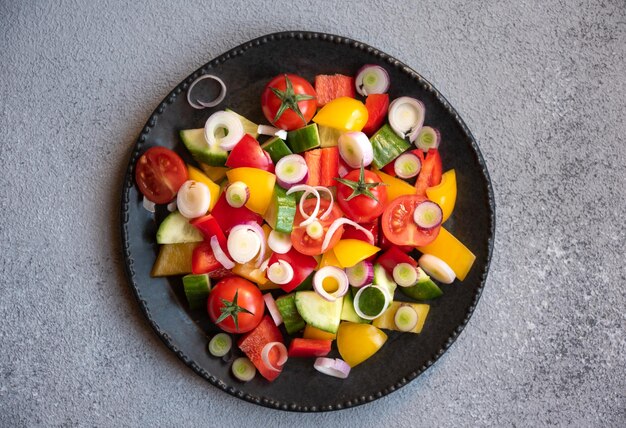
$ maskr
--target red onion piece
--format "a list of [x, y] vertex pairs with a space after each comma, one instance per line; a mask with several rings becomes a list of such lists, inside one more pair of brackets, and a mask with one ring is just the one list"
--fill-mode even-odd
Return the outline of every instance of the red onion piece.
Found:
[[[422, 127], [425, 115], [425, 108], [422, 102], [414, 98], [404, 96], [396, 99], [389, 105], [388, 115], [389, 123], [393, 130], [402, 138], [409, 137], [410, 142], [414, 142]], [[402, 110], [406, 105], [407, 106], [415, 111], [415, 117], [409, 122], [403, 117]]]
[[[288, 353], [287, 349], [283, 343], [279, 342], [268, 342], [263, 348], [261, 353], [261, 357], [263, 361], [267, 367], [274, 371], [280, 371], [282, 367], [286, 362], [288, 357]], [[278, 367], [274, 366], [269, 359], [269, 353], [275, 348], [279, 351], [279, 358], [276, 363]]]
[[[362, 96], [366, 96], [370, 94], [382, 94], [386, 93], [390, 85], [390, 80], [388, 72], [382, 66], [371, 64], [366, 64], [357, 73], [355, 80], [356, 91]], [[368, 75], [374, 78], [374, 82], [369, 82]]]
[[[187, 101], [193, 108], [198, 109], [210, 108], [215, 106], [222, 102], [226, 95], [226, 86], [224, 82], [218, 77], [214, 75], [204, 75], [199, 77], [191, 83], [187, 91]], [[197, 100], [197, 103], [192, 101], [191, 96], [192, 90], [198, 82], [206, 79], [211, 79], [217, 81], [220, 85], [220, 94], [212, 101], [208, 102], [204, 102]]]
[[343, 379], [347, 378], [349, 374], [351, 369], [349, 365], [344, 361], [338, 358], [334, 359], [325, 357], [319, 357], [315, 360], [314, 367], [315, 369], [320, 372], [327, 375]]

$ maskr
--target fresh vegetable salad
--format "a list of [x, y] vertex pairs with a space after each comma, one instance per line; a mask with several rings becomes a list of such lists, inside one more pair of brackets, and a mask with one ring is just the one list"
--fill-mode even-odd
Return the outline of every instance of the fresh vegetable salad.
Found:
[[[190, 309], [205, 312], [221, 332], [210, 338], [207, 351], [213, 356], [227, 359], [237, 380], [249, 381], [258, 374], [268, 381], [276, 379], [292, 358], [309, 359], [317, 372], [346, 379], [351, 369], [375, 355], [385, 344], [388, 330], [418, 335], [428, 324], [429, 302], [455, 290], [442, 285], [464, 280], [476, 257], [442, 225], [454, 212], [457, 190], [456, 172], [444, 169], [439, 150], [445, 150], [445, 135], [427, 124], [425, 106], [420, 100], [405, 96], [390, 100], [387, 92], [391, 84], [387, 71], [379, 65], [365, 65], [354, 75], [317, 75], [313, 82], [293, 74], [281, 74], [266, 83], [258, 104], [268, 124], [256, 124], [227, 108], [219, 109], [228, 88], [218, 76], [204, 75], [190, 86], [186, 97], [193, 108], [210, 108], [204, 128], [180, 130], [180, 138], [196, 163], [188, 166], [175, 151], [154, 146], [141, 155], [136, 164], [136, 181], [147, 209], [154, 211], [154, 204], [167, 204], [170, 214], [161, 222], [156, 237], [160, 249], [152, 270], [153, 277], [180, 275]], [[214, 101], [196, 99], [193, 88], [203, 79], [217, 80], [222, 91]]]

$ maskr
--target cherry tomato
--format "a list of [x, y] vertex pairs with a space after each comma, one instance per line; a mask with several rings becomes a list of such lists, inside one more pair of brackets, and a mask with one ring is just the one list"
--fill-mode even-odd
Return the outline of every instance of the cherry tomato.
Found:
[[383, 233], [386, 239], [394, 244], [402, 246], [421, 246], [426, 245], [434, 241], [438, 234], [441, 226], [429, 230], [425, 230], [418, 227], [414, 221], [413, 217], [415, 208], [421, 202], [428, 200], [426, 197], [418, 195], [408, 195], [396, 198], [385, 208], [381, 220], [381, 225]]
[[[316, 93], [312, 85], [306, 80], [299, 76], [291, 74], [282, 74], [272, 79], [266, 86], [261, 97], [261, 103], [263, 112], [268, 121], [277, 127], [287, 130], [292, 130], [305, 126], [312, 118], [315, 115], [317, 106]], [[278, 93], [274, 92], [276, 89]]]
[[211, 291], [207, 303], [208, 314], [212, 322], [225, 331], [229, 333], [244, 333], [253, 330], [262, 320], [264, 313], [264, 299], [258, 287], [249, 281], [238, 277], [231, 277], [221, 280]]
[[[353, 170], [341, 179], [337, 179], [339, 182], [337, 186], [337, 201], [346, 216], [358, 223], [367, 223], [371, 222], [382, 214], [387, 203], [387, 191], [384, 185], [372, 186], [366, 188], [368, 184], [383, 183], [376, 173], [368, 170]], [[353, 193], [358, 194], [352, 198]], [[371, 196], [366, 193], [371, 191]]]
[[[320, 205], [318, 219], [323, 227], [324, 233], [320, 239], [314, 239], [309, 236], [306, 231], [306, 226], [298, 226], [305, 219], [298, 209], [294, 222], [294, 227], [291, 234], [291, 239], [294, 249], [303, 254], [310, 255], [318, 255], [322, 254], [322, 245], [327, 231], [330, 226], [336, 219], [341, 218], [343, 214], [337, 204], [334, 204], [330, 214], [324, 219], [319, 218], [328, 208], [330, 204], [330, 200], [322, 199]], [[327, 249], [333, 248], [341, 238], [343, 231], [343, 226], [340, 226], [334, 234]], [[314, 209], [316, 203], [316, 199], [308, 199], [303, 203], [304, 213], [311, 214]]]
[[167, 148], [157, 146], [149, 149], [139, 158], [136, 164], [135, 178], [140, 191], [149, 200], [157, 204], [164, 204], [170, 202], [176, 195], [178, 190], [188, 178], [188, 172], [185, 164], [178, 154]]

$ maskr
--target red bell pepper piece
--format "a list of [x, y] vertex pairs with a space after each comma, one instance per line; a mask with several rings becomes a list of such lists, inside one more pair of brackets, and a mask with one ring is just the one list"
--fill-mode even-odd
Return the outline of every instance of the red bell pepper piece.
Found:
[[269, 315], [265, 315], [257, 327], [243, 336], [238, 342], [238, 346], [252, 362], [262, 376], [269, 381], [273, 381], [281, 373], [282, 367], [277, 366], [278, 357], [277, 353], [270, 352], [268, 358], [272, 364], [280, 370], [274, 370], [266, 365], [262, 358], [262, 351], [266, 344], [273, 342], [278, 342], [283, 343], [283, 338], [281, 333]]
[[440, 184], [442, 175], [442, 161], [439, 153], [437, 149], [429, 149], [425, 157], [423, 151], [418, 149], [411, 152], [419, 157], [422, 162], [422, 166], [415, 184], [417, 191], [417, 195], [425, 196], [427, 188]]
[[222, 268], [221, 264], [215, 257], [209, 242], [204, 242], [196, 246], [192, 254], [192, 274], [210, 274]]
[[207, 241], [211, 239], [212, 236], [216, 236], [221, 248], [225, 250], [227, 246], [227, 239], [225, 235], [214, 216], [210, 214], [197, 218], [190, 221], [190, 224], [198, 229], [203, 235]]
[[270, 258], [268, 266], [270, 266], [280, 260], [283, 260], [293, 267], [294, 275], [292, 280], [288, 283], [280, 286], [285, 292], [290, 292], [299, 286], [316, 268], [318, 264], [317, 260], [311, 256], [302, 254], [293, 248], [284, 254], [273, 253]]
[[331, 350], [332, 340], [316, 339], [294, 338], [291, 342], [288, 351], [288, 357], [301, 357], [305, 358], [326, 356]]
[[308, 178], [306, 184], [312, 186], [316, 186], [320, 185], [321, 179], [321, 149], [316, 149], [314, 150], [310, 150], [304, 153], [304, 157], [307, 165], [308, 171]]
[[338, 147], [330, 147], [321, 149], [320, 170], [320, 185], [328, 187], [336, 185], [335, 178], [338, 177], [339, 159], [339, 152]]
[[389, 98], [388, 94], [371, 94], [366, 97], [365, 106], [368, 112], [368, 120], [362, 131], [369, 136], [373, 135], [382, 125], [386, 118], [389, 105]]
[[400, 263], [407, 263], [413, 266], [413, 267], [417, 267], [417, 263], [414, 259], [409, 256], [396, 246], [393, 246], [386, 251], [386, 252], [379, 256], [376, 262], [382, 266], [390, 274], [392, 274], [394, 267]]
[[225, 193], [224, 191], [220, 196], [213, 209], [210, 213], [215, 219], [223, 232], [226, 234], [235, 226], [250, 221], [257, 222], [260, 226], [263, 222], [263, 218], [246, 207], [236, 208], [231, 207], [226, 200]]
[[246, 167], [258, 168], [269, 172], [273, 166], [271, 159], [267, 156], [257, 140], [249, 134], [245, 134], [232, 150], [229, 155], [226, 162], [226, 166], [231, 168]]
[[333, 75], [317, 75], [314, 81], [318, 108], [337, 98], [342, 97], [355, 97], [355, 87], [354, 80], [351, 76], [347, 76], [339, 74]]

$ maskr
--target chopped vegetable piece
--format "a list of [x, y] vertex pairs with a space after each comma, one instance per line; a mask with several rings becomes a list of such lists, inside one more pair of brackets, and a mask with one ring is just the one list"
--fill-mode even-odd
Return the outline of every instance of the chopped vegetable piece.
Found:
[[338, 144], [339, 152], [342, 158], [351, 168], [356, 169], [361, 167], [362, 164], [365, 167], [369, 166], [372, 162], [374, 156], [372, 146], [366, 134], [362, 132], [346, 132], [339, 137]]
[[463, 281], [470, 270], [475, 260], [476, 256], [456, 238], [452, 234], [442, 227], [436, 239], [429, 244], [424, 246], [417, 247], [418, 250], [425, 254], [431, 254], [441, 259], [452, 269], [459, 280]]
[[207, 298], [211, 288], [211, 284], [209, 276], [206, 274], [200, 274], [196, 275], [192, 274], [184, 276], [182, 280], [183, 284], [184, 292], [190, 307], [193, 310], [202, 308], [206, 308]]
[[362, 67], [357, 73], [355, 81], [356, 89], [359, 94], [363, 96], [367, 96], [371, 94], [384, 94], [389, 89], [390, 83], [389, 73], [382, 67], [378, 65], [369, 64]]
[[342, 358], [353, 368], [371, 357], [383, 346], [387, 339], [387, 335], [378, 328], [373, 325], [360, 323], [342, 322], [337, 333], [337, 344], [338, 350]]
[[348, 321], [358, 323], [369, 323], [372, 321], [360, 317], [355, 310], [353, 292], [349, 292], [344, 295], [343, 299], [343, 305], [341, 314], [340, 319], [343, 321]]
[[430, 149], [438, 149], [441, 138], [439, 130], [428, 126], [423, 126], [418, 134], [416, 139], [414, 142], [417, 147], [425, 152], [426, 152]]
[[445, 222], [451, 215], [454, 209], [457, 195], [456, 175], [454, 169], [453, 169], [443, 173], [440, 184], [426, 189], [426, 194], [429, 199], [439, 205], [443, 213], [442, 222]]
[[311, 325], [307, 324], [304, 330], [303, 337], [306, 339], [312, 339], [331, 340], [335, 340], [336, 336], [336, 333], [330, 333], [317, 328]]
[[301, 291], [296, 292], [295, 303], [298, 311], [306, 323], [314, 326], [322, 330], [332, 333], [336, 333], [339, 325], [343, 301], [342, 299], [338, 299], [332, 302], [324, 299], [320, 295], [313, 291]]
[[308, 167], [304, 157], [297, 154], [291, 154], [284, 157], [278, 161], [275, 171], [278, 185], [285, 189], [289, 189], [295, 185], [302, 184], [307, 182], [308, 174]]
[[324, 299], [332, 302], [344, 296], [349, 291], [349, 283], [345, 271], [337, 267], [331, 266], [327, 266], [320, 269], [314, 274], [313, 285], [314, 290]]
[[209, 189], [204, 183], [192, 180], [187, 180], [180, 188], [178, 192], [176, 201], [179, 212], [185, 217], [189, 219], [196, 218], [204, 215], [209, 211], [211, 200], [211, 195]]
[[387, 272], [380, 264], [376, 263], [374, 266], [374, 273], [373, 284], [377, 285], [386, 290], [389, 297], [392, 298], [398, 285], [393, 281], [393, 279]]
[[[203, 75], [194, 80], [189, 86], [187, 90], [187, 100], [191, 107], [198, 109], [210, 108], [216, 106], [222, 102], [226, 95], [226, 86], [224, 82], [218, 77], [214, 75], [206, 74], [208, 75]], [[217, 81], [220, 86], [220, 92], [213, 100], [209, 101], [201, 101], [193, 98], [191, 94], [193, 89], [201, 80], [209, 79]]]
[[288, 283], [293, 280], [294, 276], [294, 271], [293, 267], [283, 260], [280, 260], [268, 266], [267, 272], [267, 276], [269, 280], [278, 285], [283, 285]]
[[245, 133], [241, 122], [236, 114], [232, 112], [222, 111], [217, 111], [210, 116], [205, 123], [204, 132], [204, 136], [209, 147], [217, 145], [220, 149], [228, 151], [233, 149], [238, 142], [244, 137]]
[[210, 196], [210, 201], [209, 210], [212, 210], [216, 203], [220, 194], [220, 187], [210, 178], [202, 171], [196, 168], [191, 165], [187, 165], [189, 176], [189, 180], [193, 180], [205, 184], [209, 190]]
[[407, 296], [417, 300], [428, 300], [435, 299], [443, 295], [442, 291], [430, 278], [420, 267], [416, 267], [416, 271], [418, 275], [417, 283], [415, 285], [408, 287], [401, 287], [400, 290]]
[[407, 179], [412, 178], [418, 175], [421, 169], [421, 160], [417, 156], [412, 153], [404, 153], [397, 158], [394, 162], [394, 171], [397, 176], [403, 179]]
[[232, 346], [232, 338], [228, 334], [224, 333], [218, 333], [212, 337], [208, 344], [208, 350], [211, 355], [217, 357], [222, 357], [226, 355], [231, 350]]
[[430, 308], [430, 305], [419, 303], [410, 303], [394, 301], [390, 305], [388, 309], [379, 317], [373, 321], [373, 326], [383, 329], [394, 330], [398, 331], [398, 329], [395, 323], [395, 316], [398, 309], [403, 306], [410, 305], [415, 310], [418, 315], [418, 321], [414, 328], [408, 331], [412, 333], [421, 333]]
[[192, 226], [187, 218], [182, 215], [177, 211], [174, 211], [167, 216], [161, 223], [157, 231], [156, 240], [158, 244], [170, 244], [192, 242], [201, 242], [203, 239], [202, 234]]
[[320, 173], [320, 186], [330, 187], [336, 185], [335, 178], [339, 176], [338, 172], [339, 164], [339, 151], [336, 147], [321, 148]]
[[222, 264], [216, 259], [210, 244], [209, 242], [204, 242], [197, 245], [193, 251], [191, 259], [192, 268], [191, 270], [193, 274], [199, 274], [210, 273], [218, 270], [222, 268]]
[[281, 187], [276, 185], [269, 205], [264, 215], [265, 221], [275, 230], [279, 232], [288, 233], [292, 232], [294, 220], [296, 213], [296, 202], [295, 195], [286, 193], [286, 190]]
[[263, 296], [267, 309], [275, 324], [277, 327], [283, 323], [283, 319], [275, 300], [271, 293], [267, 293], [263, 295]]
[[317, 106], [321, 107], [333, 100], [340, 97], [349, 97], [354, 98], [355, 94], [355, 87], [353, 77], [339, 74], [334, 75], [316, 75], [314, 84], [317, 97]]
[[373, 320], [382, 314], [388, 306], [389, 302], [391, 301], [391, 297], [385, 289], [377, 285], [368, 285], [359, 289], [354, 297], [354, 301], [353, 303], [355, 311], [359, 317], [368, 320]]
[[[430, 149], [422, 161], [422, 168], [418, 176], [418, 178], [415, 184], [417, 195], [426, 195], [426, 189], [440, 184], [442, 175], [442, 163], [441, 158], [437, 149]], [[413, 153], [419, 156], [424, 156], [422, 150], [414, 150]]]
[[436, 203], [429, 200], [427, 200], [418, 204], [415, 208], [413, 218], [418, 227], [425, 230], [430, 230], [441, 225], [443, 216], [442, 209]]
[[368, 113], [367, 109], [363, 103], [351, 97], [340, 97], [331, 101], [321, 108], [314, 117], [313, 121], [319, 125], [333, 128], [345, 131], [361, 131], [367, 122], [368, 118]]
[[266, 272], [255, 266], [257, 263], [253, 260], [247, 263], [243, 264], [236, 263], [234, 268], [232, 268], [232, 273], [255, 283], [260, 287], [270, 284], [266, 276]]
[[320, 261], [319, 268], [322, 268], [326, 266], [334, 266], [339, 268], [343, 268], [343, 266], [339, 262], [336, 257], [333, 250], [332, 249], [327, 251], [322, 254], [322, 260]]
[[304, 127], [288, 132], [287, 143], [291, 149], [292, 152], [298, 154], [317, 147], [321, 145], [318, 129], [316, 124], [311, 124]]
[[290, 294], [284, 295], [276, 299], [276, 303], [288, 334], [293, 334], [301, 330], [305, 327], [305, 322], [297, 310], [295, 302], [295, 292]]
[[198, 243], [181, 243], [179, 244], [169, 244], [161, 245], [159, 249], [159, 253], [153, 266], [151, 273], [151, 277], [158, 277], [188, 274], [192, 272], [192, 255]]
[[342, 239], [336, 245], [333, 250], [340, 264], [347, 268], [351, 267], [377, 253], [381, 249], [377, 247], [361, 240], [353, 239]]
[[372, 283], [373, 277], [373, 266], [371, 262], [364, 260], [351, 267], [346, 269], [346, 273], [348, 277], [351, 286], [359, 288], [365, 285]]
[[240, 381], [247, 382], [253, 379], [256, 374], [256, 368], [248, 358], [244, 357], [239, 357], [233, 361], [231, 369], [234, 376]]
[[229, 168], [218, 166], [211, 166], [200, 162], [201, 169], [209, 179], [216, 183], [221, 182], [226, 176], [226, 172]]
[[439, 282], [446, 284], [451, 284], [454, 280], [456, 276], [453, 270], [441, 259], [431, 254], [423, 254], [418, 261], [420, 266], [426, 273]]
[[318, 125], [318, 130], [320, 138], [321, 148], [332, 147], [336, 147], [338, 144], [338, 140], [343, 131], [332, 128]]
[[385, 121], [389, 105], [389, 98], [388, 94], [371, 94], [366, 97], [365, 105], [368, 112], [368, 121], [362, 130], [366, 135], [370, 136], [376, 132], [381, 127]]
[[240, 208], [244, 206], [247, 202], [249, 198], [250, 192], [248, 186], [244, 183], [240, 181], [229, 184], [225, 192], [227, 201], [229, 205], [235, 208]]
[[293, 248], [284, 254], [273, 253], [269, 260], [269, 266], [281, 260], [285, 261], [288, 264], [293, 267], [294, 275], [291, 281], [285, 284], [281, 284], [281, 288], [286, 292], [290, 292], [303, 282], [313, 271], [317, 267], [318, 263], [313, 257], [299, 253], [296, 249]]
[[412, 264], [408, 263], [399, 263], [394, 267], [393, 272], [393, 278], [397, 285], [401, 287], [410, 287], [416, 284], [418, 280], [418, 273], [416, 269]]
[[218, 143], [214, 142], [212, 145], [208, 144], [206, 138], [205, 140], [204, 128], [197, 129], [181, 130], [179, 134], [182, 141], [195, 160], [210, 166], [224, 166], [228, 156], [228, 152], [220, 147]]
[[385, 124], [370, 138], [374, 153], [373, 164], [377, 169], [380, 169], [395, 159], [401, 154], [410, 148], [410, 144], [396, 134], [389, 125]]
[[380, 178], [382, 182], [386, 184], [386, 188], [388, 197], [388, 202], [391, 202], [397, 198], [401, 196], [410, 195], [415, 195], [417, 191], [415, 187], [400, 179], [398, 179], [382, 171], [376, 171], [376, 173]]
[[267, 152], [270, 156], [274, 164], [277, 164], [279, 160], [293, 153], [291, 151], [283, 139], [277, 137], [273, 137], [261, 145], [261, 148]]
[[418, 322], [418, 314], [412, 306], [408, 305], [403, 306], [399, 307], [394, 316], [394, 322], [397, 330], [404, 332], [408, 332], [414, 329]]
[[250, 197], [245, 206], [252, 211], [257, 213], [263, 216], [269, 205], [274, 189], [276, 178], [274, 174], [255, 168], [244, 167], [232, 169], [226, 173], [230, 182], [241, 181], [247, 184], [250, 190]]
[[243, 127], [245, 134], [250, 134], [255, 140], [258, 136], [258, 125], [250, 120], [234, 111], [229, 108], [226, 108], [225, 111], [233, 113], [237, 116], [241, 123]]
[[233, 148], [228, 157], [226, 162], [226, 166], [232, 168], [237, 168], [246, 167], [255, 168], [267, 171], [272, 171], [273, 167], [272, 161], [266, 155], [264, 151], [261, 147], [258, 141], [249, 134], [245, 134]]
[[227, 240], [227, 244], [228, 252], [233, 260], [238, 263], [243, 264], [257, 258], [263, 242], [261, 237], [247, 225], [236, 225], [231, 231]]
[[323, 357], [318, 357], [315, 361], [314, 368], [321, 373], [337, 378], [344, 379], [348, 377], [351, 369], [349, 365], [344, 361], [338, 358], [334, 359]]
[[306, 163], [308, 171], [308, 178], [306, 184], [310, 186], [319, 186], [321, 181], [321, 150], [313, 150], [305, 152], [304, 156]]
[[[238, 347], [243, 351], [263, 377], [269, 381], [273, 381], [279, 375], [281, 371], [271, 370], [263, 361], [261, 354], [265, 345], [271, 342], [283, 342], [283, 338], [281, 333], [268, 314], [261, 321], [257, 327], [243, 336], [238, 343]], [[278, 360], [279, 356], [272, 352], [269, 356], [271, 362], [275, 365]]]
[[404, 96], [396, 99], [392, 101], [389, 107], [388, 117], [390, 126], [394, 130], [396, 134], [402, 138], [408, 137], [411, 142], [414, 142], [423, 124], [425, 116], [425, 108], [422, 102], [413, 98]]
[[302, 358], [320, 357], [325, 356], [331, 351], [332, 340], [309, 339], [299, 338], [294, 338], [290, 344], [288, 353], [289, 357]]

